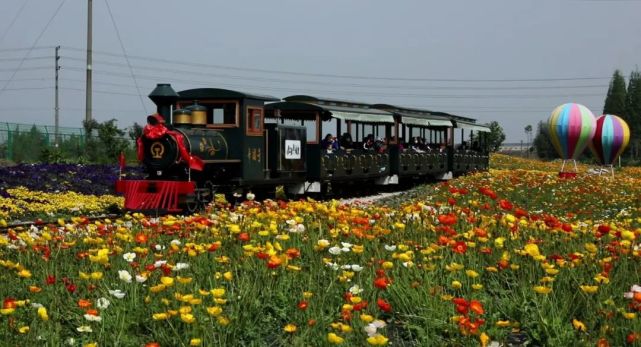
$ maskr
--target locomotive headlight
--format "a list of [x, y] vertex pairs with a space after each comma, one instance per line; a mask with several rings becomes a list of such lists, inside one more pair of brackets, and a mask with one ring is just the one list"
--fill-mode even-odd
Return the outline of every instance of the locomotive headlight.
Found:
[[156, 172], [157, 176], [162, 176], [162, 172], [163, 171], [159, 170]]

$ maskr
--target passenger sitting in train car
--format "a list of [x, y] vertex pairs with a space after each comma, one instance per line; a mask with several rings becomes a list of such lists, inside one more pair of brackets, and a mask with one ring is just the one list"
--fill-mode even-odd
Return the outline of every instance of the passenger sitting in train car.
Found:
[[325, 137], [321, 142], [321, 150], [325, 150], [329, 153], [331, 153], [338, 150], [339, 148], [339, 144], [335, 137], [333, 137], [331, 133], [328, 133]]
[[371, 134], [370, 134], [364, 139], [363, 144], [363, 149], [369, 151], [374, 151], [374, 145], [375, 141], [374, 140], [374, 136]]
[[377, 139], [376, 141], [375, 139], [373, 146], [373, 150], [377, 153], [381, 154], [385, 153], [387, 149], [387, 145], [385, 143], [384, 139]]
[[411, 142], [410, 149], [411, 149], [418, 153], [425, 153], [424, 146], [421, 145], [420, 138], [418, 137], [413, 137], [412, 140], [412, 144]]
[[339, 148], [348, 152], [350, 152], [353, 148], [354, 144], [352, 139], [351, 134], [347, 133], [343, 133], [340, 139], [340, 146]]

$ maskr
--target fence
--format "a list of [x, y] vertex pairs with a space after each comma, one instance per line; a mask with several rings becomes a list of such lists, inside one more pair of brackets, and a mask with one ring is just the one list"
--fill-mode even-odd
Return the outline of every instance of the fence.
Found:
[[[0, 123], [0, 159], [12, 162], [35, 162], [51, 160], [53, 155], [54, 160], [77, 162], [86, 154], [87, 139], [84, 128], [59, 127], [56, 134], [54, 126], [48, 126], [31, 124], [7, 123]], [[122, 138], [131, 144], [133, 144], [131, 140], [127, 138]]]

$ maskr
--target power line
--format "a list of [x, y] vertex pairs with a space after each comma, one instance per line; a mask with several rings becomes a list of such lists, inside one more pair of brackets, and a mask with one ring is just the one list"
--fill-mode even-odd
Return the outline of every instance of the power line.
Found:
[[[467, 82], [471, 83], [482, 82], [538, 82], [561, 81], [601, 80], [609, 80], [611, 77], [580, 77], [558, 78], [535, 78], [513, 79], [456, 79], [434, 78], [418, 78], [396, 77], [372, 76], [350, 75], [311, 73], [277, 70], [250, 68], [211, 64], [206, 64], [166, 59], [128, 55], [126, 56], [130, 59], [152, 61], [173, 64], [177, 64], [198, 67], [205, 67], [241, 71], [258, 72], [262, 73], [279, 74], [302, 76], [349, 79], [374, 80], [416, 82]], [[119, 55], [107, 52], [93, 51], [97, 54], [119, 57]], [[72, 47], [66, 47], [67, 49], [80, 51], [80, 49]]]
[[0, 61], [19, 61], [23, 60], [27, 61], [36, 60], [40, 60], [51, 59], [51, 57], [49, 56], [39, 56], [35, 57], [19, 58], [0, 58]]
[[[11, 71], [15, 72], [13, 76], [19, 71], [41, 70], [48, 70], [52, 68], [51, 66], [41, 66], [25, 67], [19, 66], [16, 68], [0, 68], [0, 72], [6, 72]], [[9, 82], [13, 80], [13, 77], [5, 81], [9, 81]], [[1, 95], [1, 90], [0, 93]]]
[[[175, 82], [180, 82], [193, 84], [208, 85], [216, 84], [218, 86], [263, 90], [282, 91], [298, 93], [304, 92], [307, 93], [316, 93], [336, 95], [382, 96], [395, 97], [420, 98], [452, 98], [456, 99], [497, 98], [505, 98], [510, 99], [517, 98], [531, 99], [556, 97], [576, 97], [603, 96], [602, 93], [563, 94], [543, 95], [536, 95], [528, 94], [520, 95], [516, 94], [468, 95], [452, 95], [438, 94], [432, 95], [408, 93], [393, 93], [352, 91], [299, 88], [287, 87], [275, 87], [239, 84], [209, 81], [199, 81], [176, 78], [170, 78]], [[156, 81], [169, 79], [163, 76], [140, 75], [135, 75], [139, 79]], [[93, 71], [98, 74], [107, 75], [111, 77], [127, 77], [129, 75], [115, 72], [111, 72]], [[67, 68], [67, 70], [78, 71], [83, 71], [78, 68]]]
[[[607, 88], [608, 84], [590, 85], [552, 86], [535, 86], [527, 87], [521, 86], [499, 87], [480, 87], [458, 86], [418, 86], [396, 85], [377, 85], [348, 83], [315, 81], [303, 80], [294, 80], [258, 77], [240, 76], [214, 73], [202, 71], [195, 71], [157, 67], [129, 65], [101, 60], [94, 60], [94, 64], [121, 67], [127, 67], [134, 68], [138, 70], [159, 71], [175, 73], [186, 75], [204, 75], [221, 78], [227, 78], [241, 80], [257, 81], [281, 83], [310, 84], [316, 85], [335, 86], [361, 88], [384, 89], [430, 90], [528, 90], [563, 89], [588, 88]], [[82, 59], [68, 56], [63, 56], [66, 60], [77, 61], [83, 61]]]
[[35, 46], [32, 48], [19, 47], [17, 48], [4, 48], [0, 49], [0, 53], [10, 52], [29, 51], [37, 50], [50, 49], [55, 48], [55, 46]]
[[0, 91], [0, 96], [7, 88], [7, 87], [11, 82], [20, 68], [21, 68], [25, 60], [35, 46], [42, 36], [46, 31], [51, 23], [58, 13], [66, 1], [67, 0], [62, 0], [62, 1], [53, 14], [32, 45], [32, 49], [28, 50], [16, 69]]
[[132, 77], [142, 105], [145, 113], [148, 113], [137, 82], [130, 62], [127, 56], [125, 48], [120, 35], [119, 30], [116, 23], [111, 10], [108, 0], [104, 0], [106, 5], [113, 25], [117, 35], [122, 51], [123, 55], [127, 62], [128, 67]]
[[0, 38], [0, 44], [3, 42], [6, 36], [10, 31], [22, 12], [24, 8], [25, 8], [29, 1], [30, 0], [26, 0], [23, 4], [19, 9], [15, 16], [13, 18], [7, 29], [5, 31]]

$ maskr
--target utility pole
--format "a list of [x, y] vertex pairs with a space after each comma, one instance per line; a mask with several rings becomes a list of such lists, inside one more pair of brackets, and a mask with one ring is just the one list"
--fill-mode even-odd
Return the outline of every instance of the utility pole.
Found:
[[87, 59], [86, 80], [86, 110], [85, 121], [89, 122], [92, 118], [92, 0], [88, 0], [88, 14], [87, 37]]
[[59, 63], [60, 56], [59, 55], [60, 46], [56, 46], [55, 49], [55, 104], [54, 108], [55, 112], [55, 146], [58, 147], [59, 145], [59, 88], [58, 84], [59, 78], [59, 72], [60, 68]]

